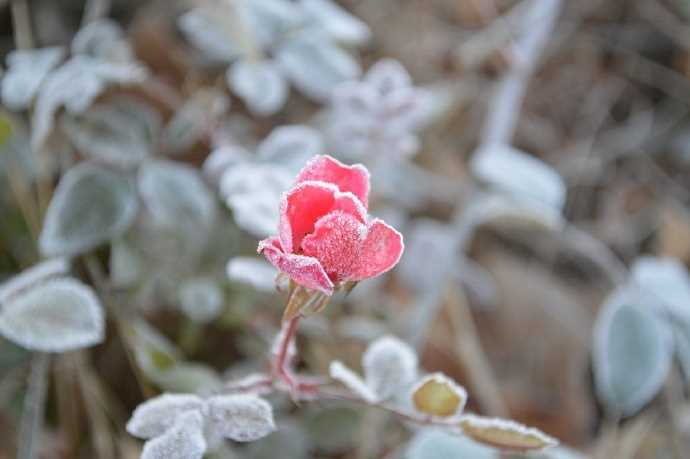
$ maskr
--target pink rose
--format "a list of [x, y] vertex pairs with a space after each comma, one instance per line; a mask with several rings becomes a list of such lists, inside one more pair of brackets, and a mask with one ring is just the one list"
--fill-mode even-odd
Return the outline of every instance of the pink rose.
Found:
[[272, 264], [298, 284], [331, 295], [338, 284], [347, 281], [358, 281], [377, 276], [391, 269], [400, 259], [404, 246], [401, 234], [378, 218], [370, 220], [367, 212], [369, 188], [369, 173], [363, 165], [346, 166], [330, 156], [316, 156], [310, 160], [298, 176], [295, 185], [283, 195], [280, 207], [279, 235], [260, 241], [258, 249]]

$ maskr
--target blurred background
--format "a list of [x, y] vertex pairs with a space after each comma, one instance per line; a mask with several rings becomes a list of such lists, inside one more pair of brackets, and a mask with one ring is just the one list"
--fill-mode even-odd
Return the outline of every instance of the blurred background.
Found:
[[[335, 358], [357, 369], [369, 341], [391, 333], [416, 348], [425, 371], [442, 371], [468, 388], [470, 411], [513, 419], [557, 437], [566, 448], [535, 458], [681, 458], [690, 457], [690, 279], [686, 271], [690, 256], [690, 2], [683, 0], [337, 0], [338, 11], [287, 0], [132, 1], [126, 0], [0, 0], [0, 85], [0, 279], [7, 279], [51, 255], [69, 256], [72, 274], [97, 290], [107, 316], [104, 340], [93, 347], [52, 354], [43, 374], [45, 422], [35, 439], [35, 458], [139, 458], [141, 443], [126, 433], [125, 423], [138, 403], [160, 392], [204, 392], [228, 379], [263, 369], [286, 299], [274, 289], [275, 270], [256, 256], [256, 242], [275, 232], [278, 199], [307, 159], [320, 152], [367, 165], [372, 173], [371, 214], [402, 230], [407, 247], [401, 263], [387, 275], [361, 283], [345, 300], [302, 322], [299, 335], [300, 369], [324, 376]], [[280, 431], [254, 444], [228, 444], [213, 457], [266, 458], [437, 458], [522, 457], [470, 449], [441, 434], [419, 431], [374, 408], [331, 402], [293, 404], [284, 397], [271, 398]], [[0, 458], [15, 457], [27, 398], [38, 389], [32, 375], [38, 353], [4, 333], [0, 341]], [[136, 211], [96, 187], [77, 196], [54, 191], [67, 171], [87, 161], [135, 187]], [[62, 46], [46, 54], [11, 58], [13, 51]]]

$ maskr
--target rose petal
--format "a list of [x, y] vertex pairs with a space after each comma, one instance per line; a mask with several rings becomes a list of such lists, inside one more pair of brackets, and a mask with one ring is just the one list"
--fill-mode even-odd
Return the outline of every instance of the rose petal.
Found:
[[362, 223], [367, 223], [367, 210], [359, 199], [351, 192], [338, 192], [335, 196], [335, 202], [331, 211], [342, 211], [355, 217]]
[[315, 226], [314, 232], [306, 236], [302, 242], [302, 248], [305, 255], [318, 259], [322, 267], [334, 282], [338, 282], [349, 277], [358, 263], [360, 250], [367, 233], [367, 228], [353, 216], [342, 211], [335, 211], [319, 219]]
[[337, 190], [335, 186], [320, 182], [304, 182], [298, 184], [283, 195], [280, 207], [279, 236], [284, 253], [293, 253], [299, 246], [304, 236], [313, 231], [316, 221], [331, 210], [335, 202], [335, 194]]
[[404, 247], [402, 235], [396, 230], [379, 219], [375, 219], [370, 223], [367, 236], [362, 246], [358, 260], [358, 265], [349, 280], [362, 280], [368, 278], [377, 276], [389, 270], [395, 266], [401, 257]]
[[286, 274], [293, 280], [299, 284], [310, 289], [318, 290], [328, 295], [333, 293], [334, 286], [321, 265], [316, 258], [305, 256], [285, 253], [281, 250], [280, 241], [276, 238], [271, 238], [260, 241], [258, 251], [264, 255], [270, 263], [282, 272]]
[[359, 164], [348, 166], [327, 155], [321, 155], [311, 159], [297, 177], [297, 183], [308, 181], [321, 181], [336, 185], [341, 192], [351, 192], [361, 201], [365, 208], [368, 208], [369, 182], [369, 172], [363, 165]]

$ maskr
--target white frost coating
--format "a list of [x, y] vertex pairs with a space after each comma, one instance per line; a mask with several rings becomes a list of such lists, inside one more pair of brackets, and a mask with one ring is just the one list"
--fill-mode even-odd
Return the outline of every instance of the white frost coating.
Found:
[[374, 341], [365, 352], [362, 359], [366, 384], [381, 399], [389, 399], [414, 382], [417, 376], [418, 359], [414, 350], [405, 343], [393, 336], [385, 336]]
[[133, 84], [143, 81], [147, 74], [146, 69], [135, 63], [115, 63], [80, 55], [72, 58], [48, 76], [41, 86], [36, 102], [32, 122], [32, 133], [31, 142], [32, 148], [38, 150], [52, 130], [56, 113], [63, 106], [71, 113], [82, 113], [90, 106], [95, 98], [110, 84]]
[[51, 201], [45, 216], [43, 229], [39, 238], [39, 245], [42, 253], [47, 256], [67, 255], [71, 256], [83, 253], [121, 234], [128, 228], [136, 214], [138, 205], [134, 189], [128, 178], [119, 175], [107, 169], [87, 163], [82, 163], [72, 168], [63, 176]]
[[612, 413], [627, 415], [635, 413], [655, 396], [665, 381], [672, 363], [672, 334], [666, 323], [662, 321], [654, 307], [655, 298], [644, 292], [631, 287], [622, 287], [607, 298], [599, 313], [594, 329], [593, 346], [593, 365], [595, 384], [598, 395]]
[[439, 428], [426, 428], [417, 432], [407, 448], [405, 459], [499, 459], [500, 454], [494, 449], [480, 444], [466, 437], [452, 433], [447, 430]]
[[179, 287], [178, 296], [182, 311], [192, 320], [199, 323], [205, 323], [211, 321], [219, 316], [223, 309], [224, 303], [224, 298], [222, 290], [218, 283], [214, 279], [199, 277], [184, 281]]
[[560, 212], [565, 204], [566, 194], [566, 186], [559, 174], [550, 166], [538, 159], [508, 145], [498, 144], [489, 144], [474, 153], [471, 162], [471, 168], [474, 175], [480, 180], [485, 182], [509, 196], [516, 196], [535, 203], [555, 209]]
[[266, 261], [255, 257], [235, 257], [230, 260], [227, 265], [227, 275], [230, 280], [235, 282], [248, 284], [260, 291], [269, 292], [274, 292], [276, 287], [275, 284], [275, 279], [277, 272], [276, 268]]
[[437, 384], [442, 385], [454, 393], [459, 397], [460, 401], [454, 415], [462, 413], [468, 399], [468, 395], [466, 389], [458, 384], [452, 379], [440, 372], [436, 372], [425, 376], [416, 383], [409, 393], [414, 394], [426, 384], [430, 382], [433, 382]]
[[263, 47], [269, 49], [279, 44], [292, 31], [301, 27], [304, 19], [302, 12], [291, 0], [264, 0], [258, 1], [244, 0], [238, 3], [240, 6], [239, 11], [241, 19], [247, 24], [256, 38], [256, 41]]
[[210, 429], [214, 430], [224, 437], [240, 442], [254, 441], [264, 437], [275, 430], [272, 407], [267, 401], [253, 395], [241, 394], [243, 395], [224, 395], [211, 397], [207, 401], [207, 415]]
[[366, 43], [371, 38], [371, 33], [368, 26], [362, 21], [355, 17], [331, 0], [300, 0], [298, 3], [303, 10], [307, 20], [312, 22], [315, 26], [322, 29], [337, 41], [349, 45], [361, 45]]
[[44, 282], [14, 296], [3, 303], [0, 312], [0, 334], [27, 349], [46, 352], [63, 352], [93, 345], [102, 341], [104, 334], [104, 318], [102, 306], [94, 291], [88, 286], [74, 279], [68, 278], [56, 278]]
[[241, 146], [237, 145], [230, 145], [217, 148], [211, 152], [203, 163], [202, 170], [205, 177], [214, 184], [218, 185], [222, 176], [230, 167], [249, 161], [251, 154]]
[[468, 423], [472, 428], [483, 429], [495, 429], [510, 432], [527, 437], [533, 437], [543, 445], [536, 449], [542, 449], [555, 446], [559, 443], [556, 439], [535, 428], [529, 427], [511, 420], [499, 418], [492, 418], [479, 416], [470, 414], [465, 414], [460, 419], [460, 423]]
[[141, 404], [136, 408], [126, 426], [127, 432], [134, 436], [144, 439], [149, 439], [163, 434], [174, 425], [177, 417], [184, 413], [192, 411], [200, 411], [204, 403], [200, 397], [194, 395], [184, 394], [163, 394]]
[[226, 75], [227, 84], [245, 103], [250, 111], [255, 115], [264, 116], [271, 115], [278, 112], [284, 106], [288, 93], [288, 85], [278, 66], [271, 61], [253, 61], [239, 60], [230, 67]]
[[57, 66], [64, 56], [64, 50], [58, 46], [33, 50], [18, 50], [10, 52], [7, 57], [8, 70], [1, 82], [2, 104], [11, 110], [23, 110], [29, 107], [39, 90], [40, 86], [53, 68]]
[[339, 361], [333, 361], [330, 363], [329, 372], [331, 378], [338, 380], [354, 393], [360, 396], [364, 400], [369, 403], [375, 403], [379, 401], [379, 397], [367, 384], [361, 377], [341, 362]]
[[133, 60], [133, 53], [120, 27], [115, 21], [108, 19], [100, 19], [91, 22], [79, 30], [73, 39], [71, 47], [73, 54], [81, 54], [116, 62], [125, 62]]
[[70, 267], [69, 259], [63, 258], [54, 258], [56, 259], [46, 260], [31, 267], [14, 276], [0, 285], [0, 309], [2, 304], [26, 289], [54, 277], [69, 273]]
[[644, 256], [637, 259], [631, 269], [631, 280], [639, 287], [658, 299], [662, 303], [664, 308], [680, 319], [690, 322], [690, 277], [686, 268], [681, 262], [673, 258], [661, 258], [649, 256]]
[[483, 193], [471, 202], [464, 212], [464, 225], [463, 230], [470, 232], [479, 225], [490, 223], [498, 225], [510, 225], [514, 224], [556, 231], [563, 227], [564, 221], [560, 210], [528, 199], [524, 199], [517, 196], [508, 196], [497, 192]]
[[208, 448], [203, 433], [203, 416], [197, 411], [191, 411], [182, 414], [177, 417], [174, 425], [162, 435], [155, 438], [145, 443], [142, 453], [141, 459], [201, 459]]
[[[199, 49], [211, 59], [223, 62], [228, 62], [236, 57], [240, 54], [240, 50], [227, 27], [225, 27], [217, 12], [211, 7], [200, 7], [190, 10], [178, 18], [178, 26], [189, 42]], [[227, 12], [221, 12], [221, 14], [227, 14]]]
[[271, 132], [257, 147], [257, 156], [262, 161], [280, 164], [285, 166], [296, 174], [301, 170], [309, 160], [323, 153], [324, 149], [324, 141], [320, 132], [314, 128], [304, 125], [285, 125], [274, 128]]

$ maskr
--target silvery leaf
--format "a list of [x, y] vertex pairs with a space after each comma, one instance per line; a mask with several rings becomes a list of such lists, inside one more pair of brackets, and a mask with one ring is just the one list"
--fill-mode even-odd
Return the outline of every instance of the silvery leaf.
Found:
[[139, 280], [144, 274], [144, 262], [140, 253], [130, 244], [124, 240], [114, 241], [111, 247], [109, 264], [110, 280], [114, 287], [126, 287], [136, 285]]
[[379, 401], [379, 395], [356, 373], [339, 361], [331, 361], [329, 368], [329, 373], [330, 377], [341, 382], [344, 385], [351, 391], [368, 403], [375, 403]]
[[288, 33], [301, 25], [303, 19], [301, 11], [290, 0], [264, 0], [260, 1], [246, 0], [242, 0], [240, 11], [241, 17], [246, 23], [261, 47], [269, 48], [281, 42]]
[[55, 278], [44, 282], [10, 298], [0, 306], [0, 334], [28, 349], [46, 352], [63, 352], [93, 345], [102, 341], [104, 333], [104, 318], [101, 304], [94, 291], [88, 286], [74, 279], [68, 278]]
[[55, 259], [46, 260], [28, 268], [0, 284], [0, 304], [27, 289], [52, 278], [67, 274], [70, 269], [70, 264], [68, 259], [64, 258], [53, 258]]
[[178, 416], [174, 425], [162, 435], [146, 442], [142, 451], [141, 459], [202, 459], [207, 448], [206, 441], [203, 434], [204, 420], [201, 414], [197, 411], [191, 411]]
[[191, 10], [179, 17], [178, 22], [178, 26], [189, 42], [202, 51], [211, 59], [223, 62], [227, 62], [232, 60], [240, 55], [241, 51], [230, 31], [223, 19], [222, 12], [220, 13], [212, 7], [199, 7]]
[[208, 419], [212, 429], [219, 433], [222, 437], [231, 439], [240, 442], [251, 442], [267, 436], [276, 429], [271, 405], [266, 401], [254, 395], [242, 394], [234, 394], [232, 395], [221, 395], [212, 397], [207, 400]]
[[199, 396], [188, 394], [168, 394], [166, 393], [149, 400], [137, 406], [126, 426], [127, 432], [134, 436], [144, 439], [149, 439], [163, 434], [174, 425], [175, 421], [181, 414], [192, 411], [200, 411], [204, 405], [204, 401]]
[[461, 458], [484, 459], [499, 459], [499, 454], [495, 450], [479, 444], [465, 437], [439, 429], [425, 429], [418, 432], [414, 437], [407, 449], [404, 459], [457, 459]]
[[560, 211], [565, 203], [566, 193], [566, 187], [564, 181], [554, 169], [542, 161], [508, 145], [498, 144], [491, 144], [476, 152], [473, 156], [471, 163], [471, 168], [474, 175], [480, 180], [510, 196], [515, 196], [525, 200]]
[[242, 99], [253, 114], [261, 116], [271, 115], [277, 112], [283, 107], [288, 95], [288, 86], [279, 68], [271, 61], [256, 61], [245, 59], [240, 59], [229, 68], [226, 77], [228, 86]]
[[388, 95], [399, 89], [409, 88], [412, 84], [412, 80], [408, 72], [400, 62], [394, 59], [386, 58], [378, 61], [371, 66], [364, 77], [364, 81], [374, 89], [379, 95]]
[[143, 202], [150, 214], [161, 224], [174, 226], [182, 224], [187, 225], [192, 224], [197, 227], [209, 228], [215, 219], [216, 213], [216, 208], [213, 196], [197, 171], [193, 168], [182, 163], [163, 160], [155, 160], [144, 163], [138, 173], [138, 187]]
[[185, 280], [180, 286], [178, 294], [180, 303], [180, 307], [185, 314], [192, 320], [199, 323], [205, 323], [214, 319], [219, 316], [223, 309], [224, 303], [224, 298], [222, 290], [216, 281], [210, 278], [200, 277]]
[[129, 179], [101, 167], [87, 163], [82, 163], [69, 170], [62, 178], [47, 210], [42, 231], [39, 240], [40, 249], [43, 254], [49, 256], [65, 255], [72, 256], [83, 253], [121, 234], [128, 228], [136, 214], [138, 205], [134, 188]]
[[596, 387], [598, 395], [612, 413], [631, 415], [637, 411], [654, 397], [662, 386], [668, 374], [672, 359], [672, 346], [670, 330], [658, 315], [658, 311], [654, 306], [655, 299], [641, 291], [631, 288], [621, 288], [608, 298], [600, 311], [594, 331], [593, 364]]
[[351, 45], [360, 45], [365, 43], [371, 38], [371, 33], [368, 26], [362, 21], [349, 13], [332, 0], [300, 0], [299, 4], [303, 10], [308, 22], [313, 22], [317, 26], [325, 31], [337, 41]]
[[79, 30], [73, 39], [71, 47], [73, 54], [80, 54], [116, 62], [125, 62], [133, 60], [133, 54], [131, 49], [125, 38], [122, 30], [118, 24], [114, 21], [109, 19], [99, 19], [88, 24]]
[[39, 92], [32, 120], [33, 129], [31, 142], [34, 149], [39, 149], [53, 128], [54, 118], [59, 109], [63, 106], [71, 113], [80, 113], [86, 110], [97, 96], [110, 84], [131, 84], [141, 82], [146, 76], [146, 70], [137, 64], [131, 63], [125, 63], [119, 64], [79, 55], [72, 58], [47, 77]]
[[403, 389], [414, 383], [417, 376], [418, 359], [416, 353], [410, 346], [393, 336], [385, 336], [374, 341], [363, 355], [362, 362], [366, 383], [380, 399], [388, 399], [393, 397]]
[[277, 50], [276, 58], [282, 69], [294, 86], [307, 96], [317, 101], [328, 101], [335, 87], [344, 81], [356, 78], [360, 75], [361, 71], [355, 59], [331, 41], [328, 37], [314, 31], [305, 30], [289, 39], [286, 43]]
[[22, 110], [27, 109], [38, 92], [41, 84], [53, 68], [57, 66], [64, 56], [64, 50], [59, 47], [53, 47], [33, 50], [16, 50], [9, 53], [7, 57], [8, 73], [1, 79], [2, 99], [3, 105], [11, 110]]
[[254, 257], [234, 257], [228, 262], [226, 271], [228, 277], [231, 281], [250, 285], [260, 291], [269, 292], [275, 292], [275, 279], [277, 272], [275, 268], [265, 260]]
[[675, 350], [677, 358], [684, 376], [686, 383], [690, 382], [690, 322], [680, 320], [672, 324], [672, 326], [674, 337]]
[[122, 167], [128, 167], [138, 165], [141, 161], [152, 153], [153, 147], [151, 140], [153, 125], [153, 114], [144, 114], [142, 107], [120, 105], [113, 107], [106, 105], [92, 107], [81, 115], [68, 115], [62, 118], [62, 128], [79, 152], [96, 160]]
[[235, 165], [249, 161], [252, 155], [245, 149], [238, 145], [227, 145], [215, 149], [209, 154], [203, 164], [202, 169], [205, 177], [211, 182], [217, 185], [225, 171]]
[[675, 317], [685, 321], [690, 321], [690, 277], [686, 268], [679, 260], [671, 258], [663, 258], [644, 256], [637, 259], [631, 269], [631, 278], [638, 286], [658, 299], [668, 311], [672, 313]]
[[323, 153], [324, 143], [321, 133], [317, 130], [308, 126], [302, 125], [284, 125], [273, 129], [269, 135], [257, 146], [257, 155], [260, 160], [284, 165], [296, 174], [306, 163], [312, 157]]

